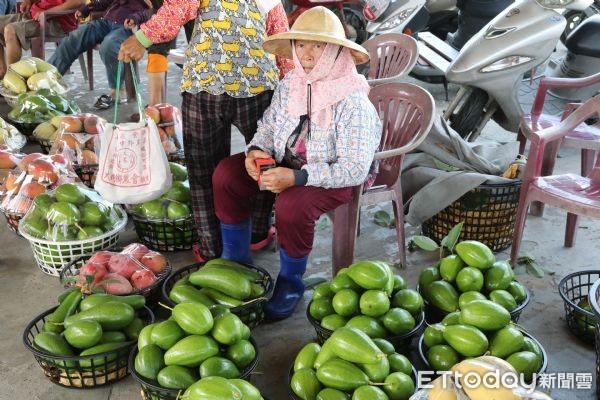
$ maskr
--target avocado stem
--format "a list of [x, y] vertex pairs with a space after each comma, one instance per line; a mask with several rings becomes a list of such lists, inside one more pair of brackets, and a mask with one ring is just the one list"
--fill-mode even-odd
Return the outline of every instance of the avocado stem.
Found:
[[166, 305], [161, 302], [158, 303], [158, 304], [163, 307], [167, 309], [172, 311], [174, 309]]

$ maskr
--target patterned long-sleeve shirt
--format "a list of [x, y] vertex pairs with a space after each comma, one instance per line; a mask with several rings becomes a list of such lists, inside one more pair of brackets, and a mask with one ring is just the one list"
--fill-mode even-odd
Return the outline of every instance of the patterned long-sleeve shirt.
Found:
[[[151, 44], [168, 41], [176, 37], [182, 25], [195, 17], [196, 21], [193, 35], [187, 48], [181, 90], [193, 93], [204, 91], [215, 95], [226, 93], [234, 97], [248, 97], [275, 88], [278, 74], [274, 64], [274, 57], [263, 51], [262, 44], [267, 35], [287, 31], [288, 27], [284, 9], [281, 4], [270, 11], [266, 19], [258, 11], [256, 4], [252, 1], [244, 2], [224, 0], [202, 0], [202, 2], [181, 0], [165, 0], [163, 5], [147, 23], [142, 25], [136, 36], [145, 47]], [[294, 67], [289, 60], [280, 59], [278, 65], [282, 67], [281, 76]]]
[[[365, 182], [373, 161], [374, 154], [379, 145], [381, 133], [381, 124], [378, 114], [365, 93], [358, 91], [333, 106], [332, 126], [324, 130], [314, 123], [311, 124], [311, 137], [306, 142], [306, 163], [302, 168], [308, 172], [307, 185], [328, 188], [335, 188], [356, 186]], [[274, 94], [270, 107], [266, 110], [258, 124], [257, 132], [248, 147], [256, 146], [274, 157], [279, 164], [283, 159], [288, 139], [301, 120], [289, 114], [287, 110], [289, 91], [289, 79], [286, 77], [281, 81]]]

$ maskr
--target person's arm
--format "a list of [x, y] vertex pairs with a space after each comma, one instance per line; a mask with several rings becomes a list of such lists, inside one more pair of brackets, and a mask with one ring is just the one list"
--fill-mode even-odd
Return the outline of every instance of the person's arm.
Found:
[[[282, 4], [280, 3], [269, 11], [266, 20], [266, 32], [268, 36], [289, 31], [289, 26], [288, 19]], [[276, 63], [280, 73], [279, 77], [282, 79], [288, 72], [294, 68], [293, 61], [284, 57], [276, 56]]]
[[131, 14], [130, 18], [128, 19], [132, 19], [137, 26], [149, 20], [152, 14], [152, 10], [150, 9], [146, 9]]
[[47, 11], [61, 11], [74, 10], [79, 8], [84, 5], [85, 5], [85, 0], [65, 0], [62, 4], [52, 7], [46, 10]]
[[92, 0], [91, 4], [85, 4], [78, 8], [78, 13], [81, 15], [76, 15], [76, 17], [87, 18], [92, 11], [104, 11], [112, 4], [114, 0]]
[[373, 106], [366, 96], [354, 97], [344, 105], [339, 122], [335, 125], [336, 133], [336, 144], [337, 160], [332, 163], [323, 162], [315, 163], [309, 163], [302, 167], [308, 174], [306, 185], [328, 188], [352, 187], [363, 183], [366, 179], [376, 150], [379, 145], [381, 133], [381, 122]]
[[177, 37], [182, 26], [188, 21], [196, 18], [200, 2], [199, 0], [165, 0], [163, 4], [147, 22], [141, 25], [135, 36], [140, 43], [146, 48], [155, 43], [160, 43], [167, 42]]

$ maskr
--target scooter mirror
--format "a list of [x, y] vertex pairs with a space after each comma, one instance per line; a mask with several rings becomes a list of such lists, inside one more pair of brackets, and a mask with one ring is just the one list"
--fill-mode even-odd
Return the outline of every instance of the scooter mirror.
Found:
[[590, 6], [595, 0], [536, 0], [538, 4], [545, 8], [554, 9], [584, 10]]

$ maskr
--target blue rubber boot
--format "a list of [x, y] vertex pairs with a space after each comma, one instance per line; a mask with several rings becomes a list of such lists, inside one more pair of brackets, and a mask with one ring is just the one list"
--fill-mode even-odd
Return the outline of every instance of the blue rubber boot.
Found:
[[220, 223], [222, 242], [222, 251], [221, 258], [244, 263], [252, 264], [249, 247], [251, 239], [251, 221], [249, 218], [248, 220], [238, 224], [228, 224]]
[[308, 255], [300, 258], [295, 258], [291, 257], [282, 249], [280, 249], [280, 270], [272, 297], [265, 306], [265, 313], [267, 318], [274, 320], [285, 319], [291, 315], [302, 298], [305, 288], [302, 277], [306, 270], [307, 265]]

